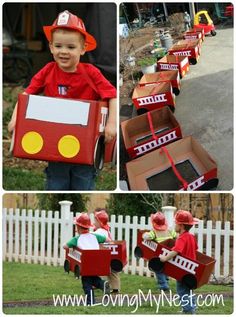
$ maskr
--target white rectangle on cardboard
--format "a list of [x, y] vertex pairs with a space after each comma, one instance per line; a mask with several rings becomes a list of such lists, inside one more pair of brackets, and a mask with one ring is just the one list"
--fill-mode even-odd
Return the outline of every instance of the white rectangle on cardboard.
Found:
[[29, 98], [26, 114], [26, 119], [32, 119], [49, 122], [65, 124], [74, 124], [87, 125], [88, 123], [89, 111], [90, 107], [90, 103], [82, 101], [60, 98], [44, 97], [40, 96], [30, 95]]

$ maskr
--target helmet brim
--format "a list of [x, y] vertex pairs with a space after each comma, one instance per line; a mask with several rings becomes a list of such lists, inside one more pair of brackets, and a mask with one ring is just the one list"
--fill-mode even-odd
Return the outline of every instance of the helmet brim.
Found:
[[73, 30], [80, 33], [84, 35], [85, 39], [85, 51], [91, 51], [95, 49], [97, 45], [95, 38], [92, 35], [85, 31], [76, 27], [69, 26], [71, 27], [65, 26], [43, 26], [43, 30], [46, 37], [49, 42], [51, 42], [52, 38], [52, 32], [53, 30], [62, 28], [64, 29]]

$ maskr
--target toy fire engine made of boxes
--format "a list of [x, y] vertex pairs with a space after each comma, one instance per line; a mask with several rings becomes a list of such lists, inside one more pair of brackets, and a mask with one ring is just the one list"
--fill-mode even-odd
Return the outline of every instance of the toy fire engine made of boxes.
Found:
[[176, 96], [179, 95], [180, 91], [180, 78], [179, 71], [177, 70], [171, 70], [169, 71], [161, 71], [153, 73], [145, 74], [142, 77], [139, 82], [139, 86], [141, 87], [148, 86], [153, 84], [157, 84], [163, 82], [170, 82], [172, 86], [173, 91]]
[[200, 252], [196, 253], [197, 258], [194, 260], [188, 258], [180, 255], [175, 256], [174, 258], [164, 263], [159, 260], [159, 255], [168, 255], [175, 243], [175, 241], [171, 239], [166, 240], [160, 243], [153, 241], [143, 239], [142, 236], [145, 231], [143, 230], [139, 230], [137, 240], [137, 246], [134, 251], [135, 256], [138, 258], [142, 258], [148, 261], [148, 265], [149, 269], [155, 272], [161, 272], [181, 282], [186, 285], [191, 289], [195, 289], [200, 287], [203, 285], [208, 283], [210, 276], [213, 271], [216, 260]]
[[157, 190], [206, 190], [217, 187], [218, 183], [217, 172], [217, 164], [202, 146], [192, 136], [188, 136], [148, 153], [141, 157], [127, 163], [126, 164], [129, 185], [131, 190], [140, 190], [144, 191]]
[[127, 263], [126, 242], [124, 241], [115, 241], [107, 243], [100, 244], [100, 250], [83, 250], [76, 247], [76, 248], [66, 250], [64, 265], [65, 272], [72, 271], [77, 279], [81, 276], [105, 276], [110, 275], [112, 271], [115, 272], [121, 272]]
[[125, 121], [121, 122], [121, 126], [125, 148], [128, 153], [130, 158], [133, 159], [138, 157], [164, 145], [168, 144], [181, 138], [182, 138], [182, 134], [180, 126], [178, 122], [173, 114], [168, 107], [163, 107]]
[[187, 56], [189, 60], [189, 63], [194, 65], [197, 63], [200, 56], [200, 41], [198, 40], [183, 40], [178, 42], [175, 44], [168, 50], [168, 54], [170, 55]]
[[188, 40], [199, 40], [201, 44], [204, 39], [204, 32], [203, 34], [201, 30], [196, 30], [192, 29], [188, 31], [186, 31], [183, 35], [183, 39]]
[[137, 110], [138, 115], [142, 114], [148, 111], [161, 108], [165, 106], [168, 106], [174, 113], [175, 107], [175, 96], [173, 92], [172, 86], [170, 82], [161, 82], [159, 83], [141, 87], [139, 85], [135, 87], [134, 91], [133, 92], [132, 99], [133, 103]]
[[189, 61], [188, 57], [175, 55], [165, 55], [164, 57], [157, 61], [157, 68], [159, 71], [178, 70], [180, 75], [180, 78], [182, 78], [186, 75], [189, 70]]
[[[104, 159], [104, 132], [108, 111], [107, 102], [95, 101], [75, 100], [60, 98], [54, 98], [41, 96], [20, 94], [18, 100], [17, 117], [13, 143], [13, 155], [17, 157], [38, 160], [54, 161], [76, 163], [94, 165], [98, 168], [102, 168]], [[115, 145], [114, 142], [107, 156], [108, 161], [112, 156], [112, 151]]]

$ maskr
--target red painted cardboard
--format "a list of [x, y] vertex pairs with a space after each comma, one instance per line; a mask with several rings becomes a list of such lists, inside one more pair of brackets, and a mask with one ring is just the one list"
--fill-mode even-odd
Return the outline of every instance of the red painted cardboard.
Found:
[[[59, 98], [53, 98], [40, 96], [26, 95], [19, 95], [17, 117], [15, 132], [14, 145], [13, 152], [14, 156], [24, 158], [37, 160], [56, 161], [86, 164], [93, 165], [96, 145], [99, 139], [104, 133], [105, 124], [108, 111], [107, 103], [98, 101], [71, 100]], [[76, 109], [77, 114], [75, 115], [68, 110], [64, 118], [63, 113], [67, 108], [72, 109]], [[81, 111], [85, 105], [86, 111]]]
[[189, 62], [188, 57], [181, 56], [175, 55], [167, 55], [157, 61], [157, 69], [160, 71], [174, 70], [178, 70], [180, 74], [181, 79], [182, 78], [186, 75], [189, 70]]
[[158, 138], [157, 141], [153, 136], [151, 131], [147, 113], [144, 114], [125, 121], [121, 122], [121, 126], [123, 137], [125, 147], [131, 159], [137, 158], [144, 154], [148, 153], [162, 146], [170, 143], [182, 138], [181, 128], [177, 120], [168, 107], [163, 107], [163, 108], [154, 110], [150, 112], [153, 127], [155, 134]]

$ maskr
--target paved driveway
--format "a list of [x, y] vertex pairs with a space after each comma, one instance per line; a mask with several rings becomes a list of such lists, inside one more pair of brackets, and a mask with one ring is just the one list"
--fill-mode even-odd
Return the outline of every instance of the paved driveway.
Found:
[[182, 79], [181, 93], [176, 99], [176, 108], [175, 115], [182, 127], [183, 136], [193, 135], [203, 146], [216, 161], [218, 166], [218, 170], [219, 184], [217, 190], [231, 190], [233, 187], [233, 27], [226, 29], [218, 29], [216, 37], [207, 36], [203, 42], [201, 55], [198, 64], [190, 66], [190, 70], [187, 76]]

